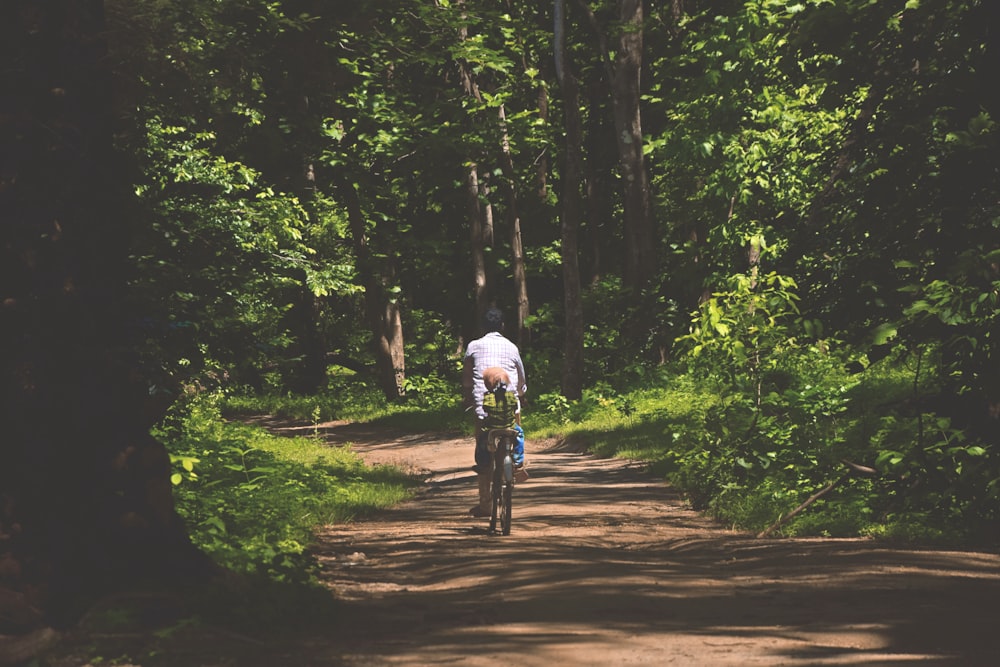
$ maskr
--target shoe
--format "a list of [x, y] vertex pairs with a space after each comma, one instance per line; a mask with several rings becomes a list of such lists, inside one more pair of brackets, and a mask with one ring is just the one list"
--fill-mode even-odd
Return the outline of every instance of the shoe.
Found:
[[478, 504], [471, 507], [469, 511], [469, 515], [473, 517], [485, 517], [490, 515], [490, 512], [487, 510], [482, 510]]
[[514, 483], [522, 483], [528, 480], [530, 476], [529, 475], [527, 470], [523, 467], [522, 467], [515, 470], [514, 475]]

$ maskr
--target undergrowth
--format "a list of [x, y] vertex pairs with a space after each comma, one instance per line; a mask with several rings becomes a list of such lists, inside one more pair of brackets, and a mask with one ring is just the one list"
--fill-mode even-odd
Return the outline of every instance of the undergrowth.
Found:
[[[948, 423], [920, 406], [917, 394], [934, 390], [932, 377], [917, 382], [906, 356], [860, 372], [847, 372], [847, 364], [826, 348], [785, 343], [759, 366], [752, 384], [707, 365], [665, 366], [648, 370], [623, 387], [600, 381], [575, 402], [543, 389], [525, 402], [524, 421], [530, 451], [532, 439], [560, 438], [573, 440], [595, 454], [639, 460], [686, 495], [692, 506], [733, 527], [754, 532], [767, 528], [846, 472], [842, 459], [878, 469], [875, 478], [850, 477], [781, 527], [777, 534], [809, 536], [867, 536], [904, 541], [956, 543], [987, 539], [997, 530], [984, 450], [948, 430]], [[313, 438], [279, 438], [231, 418], [243, 414], [269, 414], [317, 426], [332, 420], [363, 421], [411, 431], [471, 433], [471, 420], [461, 408], [458, 387], [438, 379], [412, 383], [406, 399], [390, 403], [365, 383], [333, 381], [327, 391], [314, 396], [262, 395], [236, 391], [200, 395], [172, 420], [165, 421], [159, 435], [169, 446], [176, 465], [176, 498], [196, 543], [226, 567], [280, 581], [307, 581], [312, 575], [311, 532], [317, 525], [353, 519], [406, 498], [411, 482], [402, 471], [364, 466], [348, 449], [329, 448]], [[967, 481], [982, 474], [983, 497], [948, 496], [957, 479]]]
[[[681, 369], [665, 370], [643, 382], [645, 388], [618, 392], [606, 386], [588, 390], [580, 401], [569, 402], [557, 394], [541, 395], [525, 418], [530, 448], [531, 435], [567, 438], [581, 444], [591, 453], [640, 460], [683, 492], [692, 505], [734, 528], [757, 532], [767, 528], [848, 471], [842, 459], [877, 469], [875, 478], [850, 476], [782, 526], [776, 533], [793, 536], [871, 537], [901, 542], [948, 544], [996, 543], [997, 511], [982, 501], [990, 496], [989, 478], [982, 477], [983, 496], [966, 499], [947, 497], [959, 477], [980, 474], [985, 450], [948, 432], [946, 420], [916, 406], [913, 370], [904, 360], [849, 374], [837, 357], [818, 350], [789, 351], [763, 379], [760, 403], [711, 374], [701, 375]], [[917, 460], [933, 467], [929, 474], [916, 469]]]
[[327, 524], [349, 521], [397, 503], [406, 497], [415, 483], [405, 472], [386, 466], [367, 467], [348, 447], [329, 447], [313, 437], [278, 437], [261, 428], [222, 419], [219, 394], [202, 394], [183, 403], [154, 433], [167, 445], [176, 469], [172, 478], [178, 510], [190, 530], [193, 541], [219, 564], [235, 572], [265, 576], [276, 581], [307, 581], [312, 575], [314, 563], [309, 549], [314, 528]]

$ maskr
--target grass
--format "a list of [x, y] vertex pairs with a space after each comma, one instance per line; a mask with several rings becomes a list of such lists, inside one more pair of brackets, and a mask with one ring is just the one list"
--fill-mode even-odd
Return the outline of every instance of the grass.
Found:
[[[174, 499], [194, 543], [231, 574], [213, 581], [112, 599], [88, 613], [73, 636], [60, 644], [58, 664], [140, 664], [150, 667], [187, 664], [284, 664], [280, 658], [268, 660], [266, 650], [348, 620], [350, 612], [316, 578], [317, 562], [312, 549], [316, 529], [324, 525], [351, 521], [395, 505], [409, 496], [420, 481], [392, 466], [367, 466], [347, 447], [332, 447], [313, 437], [282, 437], [221, 415], [227, 400], [219, 393], [204, 393], [182, 402], [153, 432], [166, 445], [173, 463]], [[314, 401], [282, 398], [289, 418], [301, 418], [301, 409], [313, 410]], [[253, 407], [256, 414], [268, 405], [268, 398], [255, 402], [244, 396], [236, 403]]]
[[309, 550], [314, 529], [322, 525], [353, 520], [393, 505], [408, 497], [417, 482], [404, 471], [388, 466], [368, 467], [348, 447], [330, 447], [315, 437], [279, 437], [260, 428], [221, 418], [220, 395], [202, 395], [187, 403], [172, 420], [165, 422], [158, 435], [167, 445], [175, 465], [174, 482], [178, 510], [186, 522], [195, 543], [224, 567], [247, 574], [263, 575], [279, 580], [308, 580], [313, 565]]
[[[523, 415], [528, 439], [563, 438], [592, 453], [648, 462], [650, 470], [678, 487], [697, 509], [706, 510], [731, 526], [759, 531], [839, 475], [841, 457], [871, 466], [883, 452], [902, 445], [913, 428], [913, 369], [906, 359], [869, 368], [862, 375], [849, 375], [835, 358], [811, 353], [787, 358], [765, 378], [762, 407], [757, 409], [745, 388], [742, 394], [713, 374], [702, 378], [676, 369], [658, 369], [626, 390], [603, 384], [587, 389], [579, 401], [569, 401], [554, 392], [528, 396]], [[400, 403], [387, 403], [372, 386], [333, 380], [328, 391], [316, 396], [233, 394], [220, 403], [226, 413], [265, 412], [305, 422], [338, 419], [367, 422], [415, 432], [455, 432], [471, 435], [471, 421], [458, 404], [459, 389], [443, 382], [425, 383]], [[888, 473], [876, 480], [852, 480], [781, 528], [788, 535], [912, 535], [916, 541], [943, 532], [933, 524], [953, 526], [957, 515], [943, 512], [934, 495], [911, 497]], [[374, 486], [374, 497], [360, 490], [339, 492], [348, 515], [328, 514], [336, 520], [392, 500]], [[280, 457], [291, 460], [302, 445], [284, 445]], [[905, 519], [908, 513], [923, 517], [919, 526]]]
[[[471, 422], [456, 400], [457, 389], [430, 396], [414, 392], [406, 403], [388, 404], [369, 388], [353, 386], [349, 391], [337, 386], [319, 396], [220, 394], [200, 395], [163, 424], [158, 435], [169, 446], [179, 480], [174, 494], [195, 542], [221, 564], [240, 574], [237, 585], [226, 581], [198, 591], [188, 612], [150, 635], [142, 646], [116, 644], [108, 638], [122, 636], [143, 613], [114, 608], [92, 618], [97, 641], [77, 649], [96, 665], [95, 655], [113, 656], [104, 663], [183, 664], [174, 658], [199, 650], [228, 659], [238, 647], [220, 645], [218, 627], [251, 638], [289, 637], [342, 622], [348, 611], [317, 584], [311, 546], [314, 529], [328, 523], [351, 521], [397, 503], [411, 494], [415, 481], [398, 468], [365, 466], [347, 447], [330, 447], [313, 437], [282, 438], [234, 419], [240, 414], [271, 414], [300, 422], [362, 421], [410, 431], [471, 433]], [[596, 454], [647, 461], [652, 471], [676, 484], [697, 505], [733, 527], [760, 530], [794, 507], [827, 481], [825, 469], [810, 478], [802, 467], [768, 471], [757, 480], [732, 462], [742, 442], [725, 419], [725, 399], [715, 385], [680, 374], [662, 377], [633, 390], [589, 389], [580, 401], [567, 401], [552, 393], [529, 398], [523, 419], [529, 439], [565, 438]], [[894, 542], [962, 544], [963, 534], [957, 521], [944, 528], [931, 510], [888, 511], [891, 488], [881, 480], [853, 480], [808, 509], [780, 529], [784, 535], [848, 537], [862, 535]], [[869, 456], [875, 455], [874, 438], [888, 415], [912, 394], [912, 373], [904, 367], [871, 368], [851, 392], [848, 412], [836, 416], [839, 442], [823, 442]]]

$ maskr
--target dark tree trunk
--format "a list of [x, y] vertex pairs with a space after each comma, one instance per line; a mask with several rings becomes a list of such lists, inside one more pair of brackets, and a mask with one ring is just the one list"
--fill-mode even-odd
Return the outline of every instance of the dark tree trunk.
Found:
[[396, 400], [404, 394], [405, 371], [403, 336], [400, 306], [397, 299], [390, 296], [388, 288], [395, 279], [394, 266], [390, 263], [383, 267], [375, 267], [369, 243], [364, 214], [356, 189], [351, 183], [342, 183], [340, 189], [346, 205], [358, 269], [364, 288], [364, 309], [371, 333], [379, 385], [387, 399]]
[[586, 91], [589, 124], [584, 131], [586, 160], [584, 164], [586, 191], [585, 236], [582, 245], [586, 247], [587, 268], [582, 274], [590, 284], [596, 283], [605, 274], [607, 258], [616, 256], [616, 241], [614, 232], [615, 180], [614, 176], [618, 159], [613, 127], [601, 111], [606, 90], [591, 84]]
[[517, 307], [516, 314], [516, 342], [523, 346], [527, 341], [529, 333], [525, 325], [530, 310], [526, 274], [526, 266], [521, 234], [521, 226], [516, 185], [516, 178], [507, 129], [504, 105], [500, 105], [499, 118], [501, 126], [501, 162], [504, 179], [507, 220], [511, 237], [512, 268]]
[[[135, 581], [208, 573], [211, 565], [191, 544], [172, 504], [169, 455], [147, 432], [158, 416], [131, 355], [126, 297], [129, 216], [131, 196], [112, 149], [112, 96], [103, 43], [103, 4], [98, 0], [56, 0], [44, 3], [8, 0], [0, 5], [0, 89], [4, 94], [0, 120], [0, 422], [4, 425], [0, 457], [0, 592], [41, 608], [45, 615], [36, 622], [57, 625], [72, 622], [93, 597]], [[24, 633], [31, 628], [0, 627], [0, 635]]]
[[[387, 253], [387, 264], [381, 273], [382, 283], [380, 291], [382, 296], [380, 324], [381, 332], [378, 341], [380, 348], [378, 368], [383, 392], [389, 400], [396, 400], [405, 395], [405, 367], [404, 334], [402, 322], [402, 309], [399, 297], [393, 289], [398, 283], [398, 268], [396, 261], [397, 254], [394, 247], [390, 246]], [[395, 229], [390, 236], [395, 237]]]
[[475, 309], [475, 322], [479, 322], [489, 306], [489, 301], [485, 253], [487, 242], [484, 231], [482, 207], [480, 203], [479, 189], [478, 168], [477, 164], [470, 164], [466, 176], [466, 189], [467, 208], [470, 233], [470, 250], [472, 266], [473, 294]]
[[297, 298], [290, 312], [290, 326], [296, 337], [296, 343], [293, 349], [298, 353], [290, 384], [293, 390], [301, 394], [312, 394], [322, 389], [326, 383], [326, 372], [327, 366], [325, 345], [319, 329], [319, 325], [322, 303], [308, 287], [305, 275], [303, 271], [298, 277], [299, 282]]
[[[644, 12], [642, 0], [618, 0], [619, 18], [617, 25], [618, 39], [613, 64], [607, 39], [594, 13], [584, 0], [576, 1], [593, 29], [604, 61], [606, 76], [610, 84], [618, 157], [618, 165], [621, 178], [624, 216], [623, 227], [624, 249], [623, 283], [629, 294], [633, 308], [640, 303], [643, 290], [648, 286], [654, 273], [656, 253], [648, 175], [645, 167], [640, 109], [641, 93], [640, 79], [643, 55]], [[634, 318], [625, 325], [630, 337], [638, 336], [648, 323]]]
[[[548, 185], [547, 178], [549, 170], [549, 157], [547, 152], [540, 155], [537, 160], [536, 172], [537, 188], [537, 195], [540, 200], [544, 201], [548, 195]], [[548, 123], [549, 110], [548, 95], [547, 90], [544, 86], [540, 86], [538, 93], [538, 113], [540, 122], [547, 125]]]
[[[297, 340], [296, 350], [298, 354], [298, 358], [291, 385], [294, 390], [302, 394], [314, 394], [325, 387], [327, 378], [326, 344], [320, 330], [320, 320], [323, 309], [323, 301], [317, 297], [309, 286], [306, 270], [296, 271], [295, 277], [298, 284], [297, 293], [291, 313], [291, 328]], [[316, 192], [316, 177], [314, 167], [311, 163], [307, 163], [304, 170], [303, 186], [301, 195], [304, 201], [314, 200]], [[303, 106], [308, 106], [308, 102], [303, 100]]]
[[557, 36], [563, 36], [564, 0], [557, 0], [555, 17], [557, 75], [563, 92], [566, 130], [565, 160], [561, 191], [561, 253], [563, 269], [565, 320], [564, 362], [561, 385], [563, 395], [572, 400], [581, 399], [583, 384], [583, 316], [579, 262], [578, 239], [582, 210], [580, 188], [582, 177], [582, 125], [579, 110], [579, 97], [578, 86], [567, 57], [564, 40]]
[[640, 116], [640, 78], [643, 50], [643, 17], [642, 0], [619, 0], [620, 22], [620, 35], [615, 57], [612, 85], [613, 103], [621, 172], [624, 190], [624, 233], [626, 256], [624, 279], [625, 286], [632, 289], [636, 296], [648, 283], [653, 274], [654, 264], [653, 236], [648, 175], [645, 167]]
[[[483, 316], [492, 303], [490, 291], [492, 286], [491, 273], [486, 262], [486, 249], [493, 244], [492, 210], [485, 196], [485, 178], [481, 178], [477, 158], [470, 158], [466, 177], [467, 195], [467, 211], [470, 233], [470, 249], [473, 273], [473, 294], [475, 313], [475, 320], [472, 330], [478, 327]], [[481, 103], [482, 97], [473, 70], [466, 61], [459, 61], [459, 73], [465, 95]], [[468, 36], [467, 27], [463, 24], [459, 29], [459, 41], [465, 41]], [[464, 18], [464, 0], [460, 0], [458, 4], [462, 5]]]

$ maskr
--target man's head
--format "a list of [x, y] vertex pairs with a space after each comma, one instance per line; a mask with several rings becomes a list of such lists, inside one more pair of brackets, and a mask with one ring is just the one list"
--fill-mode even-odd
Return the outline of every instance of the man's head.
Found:
[[490, 307], [483, 316], [483, 333], [502, 332], [504, 327], [502, 312], [498, 308]]

